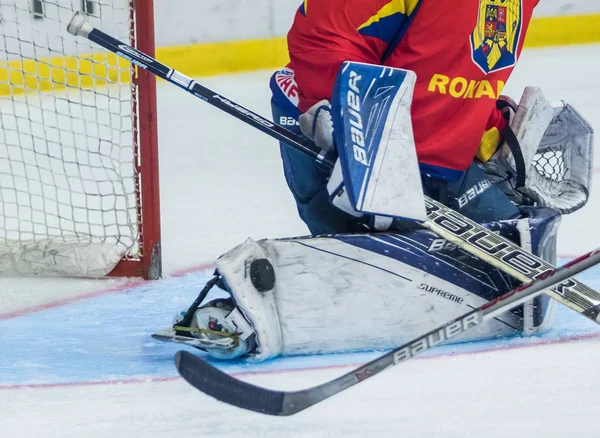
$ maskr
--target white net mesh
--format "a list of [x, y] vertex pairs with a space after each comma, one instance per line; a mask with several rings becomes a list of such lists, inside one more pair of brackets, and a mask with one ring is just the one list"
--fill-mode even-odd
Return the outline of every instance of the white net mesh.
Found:
[[135, 128], [129, 64], [95, 47], [86, 39], [73, 37], [65, 31], [74, 12], [84, 10], [89, 14], [92, 24], [124, 41], [131, 40], [132, 16], [129, 0], [84, 1], [80, 0], [0, 0], [0, 226], [0, 273], [80, 275], [106, 275], [123, 257], [136, 258], [139, 244]]
[[543, 151], [539, 151], [535, 154], [533, 163], [532, 164], [539, 174], [549, 181], [558, 183], [563, 182], [569, 169], [565, 159], [565, 155], [562, 150], [553, 150], [549, 148]]

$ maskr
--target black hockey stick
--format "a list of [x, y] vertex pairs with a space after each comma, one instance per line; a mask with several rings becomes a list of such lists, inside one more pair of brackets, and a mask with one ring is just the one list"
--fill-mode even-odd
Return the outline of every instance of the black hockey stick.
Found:
[[302, 138], [282, 127], [221, 95], [201, 85], [185, 75], [169, 67], [134, 48], [95, 28], [88, 22], [84, 13], [76, 12], [66, 30], [74, 36], [82, 36], [138, 66], [171, 83], [267, 134], [294, 147], [321, 162], [325, 165], [332, 168], [334, 164], [312, 141]]
[[[93, 27], [86, 19], [85, 14], [78, 12], [73, 17], [67, 28], [68, 32], [76, 36], [82, 36], [128, 60], [134, 64], [177, 86], [267, 134], [304, 153], [326, 166], [333, 167], [335, 161], [312, 142], [282, 127], [215, 92], [202, 86], [190, 78], [148, 56], [134, 48]], [[526, 251], [507, 239], [497, 235], [446, 206], [425, 196], [428, 219], [422, 225], [471, 254], [487, 262], [502, 271], [525, 283], [536, 278], [554, 269], [552, 265]], [[570, 285], [547, 291], [548, 295], [579, 313], [600, 324], [600, 293], [573, 279]]]
[[359, 383], [392, 366], [403, 362], [470, 329], [488, 321], [494, 317], [544, 292], [545, 289], [567, 282], [569, 278], [588, 268], [600, 263], [600, 248], [546, 274], [539, 278], [487, 303], [479, 308], [469, 312], [417, 338], [342, 376], [315, 387], [297, 391], [285, 391], [273, 390], [253, 385], [237, 379], [216, 368], [195, 355], [185, 351], [178, 352], [175, 357], [176, 366], [182, 377], [198, 390], [223, 402], [245, 409], [269, 415], [288, 416], [295, 414]]

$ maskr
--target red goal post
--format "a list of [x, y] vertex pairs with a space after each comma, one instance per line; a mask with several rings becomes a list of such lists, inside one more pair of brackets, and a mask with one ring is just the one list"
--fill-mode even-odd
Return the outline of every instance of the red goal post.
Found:
[[[138, 191], [140, 220], [138, 225], [141, 238], [140, 255], [138, 260], [123, 259], [111, 273], [112, 276], [139, 276], [149, 279], [155, 279], [160, 278], [162, 271], [162, 260], [160, 222], [158, 143], [157, 112], [156, 77], [145, 70], [135, 67], [135, 74], [132, 79], [137, 99], [138, 107], [136, 120], [138, 128], [138, 152], [139, 156], [138, 171], [140, 175], [141, 191]], [[137, 6], [131, 9], [133, 46], [155, 58], [155, 42], [154, 9], [153, 0], [133, 0]]]
[[86, 12], [90, 20], [148, 54], [155, 54], [153, 0], [17, 0], [0, 6], [0, 66], [0, 275], [53, 275], [82, 277], [131, 276], [155, 279], [161, 277], [161, 259], [156, 80], [154, 76], [82, 40], [78, 41], [66, 32], [66, 27], [75, 10]]

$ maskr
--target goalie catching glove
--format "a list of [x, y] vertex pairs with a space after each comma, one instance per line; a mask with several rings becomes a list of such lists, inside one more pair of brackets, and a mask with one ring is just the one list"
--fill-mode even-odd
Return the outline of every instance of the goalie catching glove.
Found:
[[544, 97], [540, 89], [535, 87], [527, 87], [510, 121], [510, 129], [505, 130], [505, 142], [483, 166], [484, 170], [492, 182], [497, 185], [518, 205], [534, 205], [553, 208], [564, 214], [571, 213], [581, 208], [587, 203], [592, 182], [593, 149], [594, 133], [588, 122], [570, 105], [564, 102], [550, 103]]

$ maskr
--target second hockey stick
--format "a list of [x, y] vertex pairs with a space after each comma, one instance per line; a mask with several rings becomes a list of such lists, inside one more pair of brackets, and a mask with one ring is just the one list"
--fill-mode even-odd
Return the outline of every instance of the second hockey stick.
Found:
[[342, 376], [317, 386], [299, 391], [285, 391], [273, 390], [253, 385], [230, 376], [197, 356], [185, 351], [177, 352], [175, 359], [177, 368], [182, 377], [198, 390], [223, 402], [245, 409], [265, 414], [279, 416], [290, 416], [327, 399], [367, 379], [392, 366], [399, 364], [491, 319], [540, 294], [546, 289], [561, 284], [582, 271], [600, 263], [600, 248], [546, 274], [539, 278], [491, 301], [417, 338]]
[[[334, 161], [312, 142], [284, 128], [219, 94], [205, 87], [188, 77], [136, 49], [93, 27], [86, 19], [85, 14], [78, 12], [73, 17], [67, 28], [68, 32], [76, 36], [82, 36], [142, 68], [175, 85], [295, 149], [306, 154], [326, 166], [333, 167]], [[525, 283], [531, 280], [541, 277], [554, 269], [552, 265], [521, 248], [509, 240], [497, 235], [446, 206], [425, 196], [428, 219], [421, 225], [468, 252], [504, 272]], [[594, 321], [600, 324], [600, 293], [575, 280], [571, 280], [568, 284], [546, 291], [552, 298]]]

